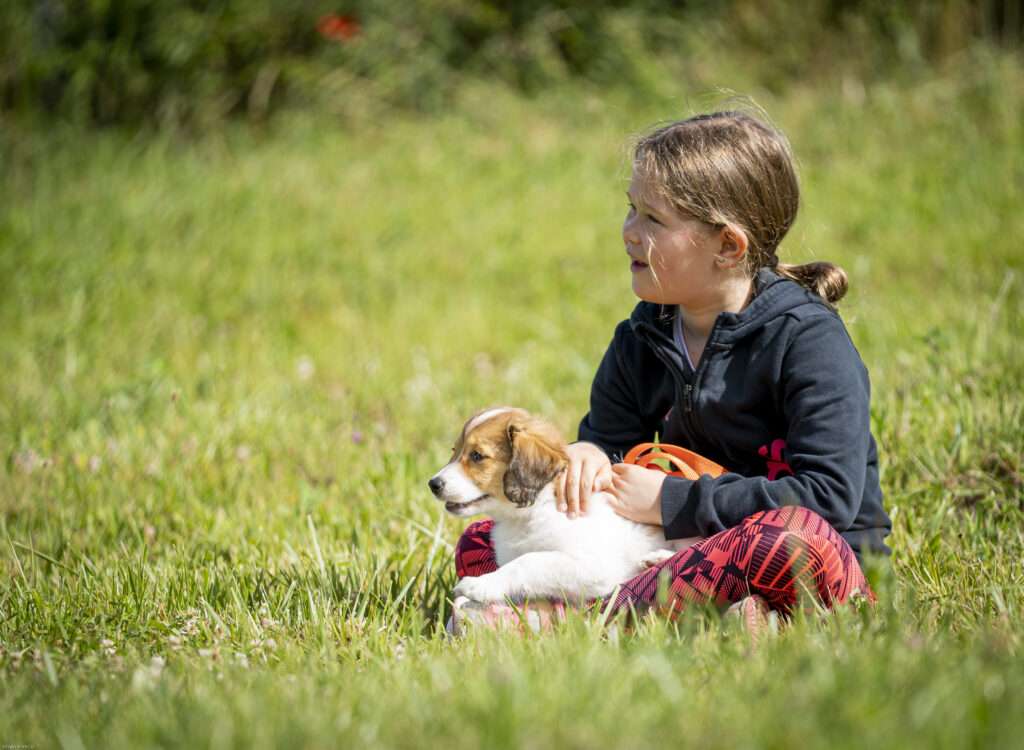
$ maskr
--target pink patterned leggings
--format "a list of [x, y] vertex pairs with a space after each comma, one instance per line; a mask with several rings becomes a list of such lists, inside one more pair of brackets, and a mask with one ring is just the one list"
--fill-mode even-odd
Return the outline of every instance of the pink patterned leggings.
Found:
[[[874, 602], [875, 597], [850, 546], [821, 516], [803, 507], [787, 506], [782, 508], [759, 512], [745, 519], [737, 526], [709, 537], [623, 583], [612, 602], [612, 613], [630, 609], [642, 610], [663, 605], [671, 617], [691, 603], [713, 603], [723, 607], [752, 594], [762, 596], [773, 610], [789, 614], [801, 591], [811, 592], [827, 607], [844, 602], [857, 593]], [[487, 519], [470, 524], [456, 545], [455, 560], [458, 577], [483, 575], [497, 569], [490, 533], [494, 521]], [[664, 574], [667, 578], [667, 601], [658, 601], [659, 581]]]

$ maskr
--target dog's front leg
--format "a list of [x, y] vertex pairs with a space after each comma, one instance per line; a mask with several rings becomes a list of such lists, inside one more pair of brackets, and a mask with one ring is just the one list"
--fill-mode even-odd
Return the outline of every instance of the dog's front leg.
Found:
[[585, 581], [577, 574], [581, 567], [580, 561], [562, 552], [535, 552], [522, 555], [491, 573], [477, 577], [465, 577], [455, 587], [454, 596], [465, 596], [477, 602], [498, 602], [508, 600], [518, 602], [528, 599], [553, 598], [574, 600], [591, 594]]

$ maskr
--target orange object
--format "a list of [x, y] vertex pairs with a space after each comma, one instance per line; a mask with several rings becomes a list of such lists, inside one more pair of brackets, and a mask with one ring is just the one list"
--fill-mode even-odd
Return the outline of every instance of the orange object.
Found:
[[[661, 471], [667, 474], [693, 480], [699, 479], [704, 473], [716, 478], [727, 471], [724, 467], [694, 452], [675, 445], [655, 443], [642, 443], [632, 448], [624, 457], [623, 462]], [[662, 460], [672, 466], [674, 470], [667, 469], [657, 463]]]

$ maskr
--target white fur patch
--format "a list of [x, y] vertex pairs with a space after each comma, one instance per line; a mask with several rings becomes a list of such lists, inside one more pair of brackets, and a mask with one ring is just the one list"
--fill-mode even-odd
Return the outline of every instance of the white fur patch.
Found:
[[475, 428], [493, 417], [506, 412], [512, 411], [512, 407], [497, 407], [483, 412], [472, 419], [465, 427], [464, 434], [468, 435]]
[[498, 570], [475, 578], [463, 578], [455, 592], [478, 602], [519, 601], [536, 598], [555, 598], [573, 601], [585, 601], [608, 595], [621, 583], [640, 573], [651, 560], [662, 561], [694, 541], [666, 542], [661, 528], [631, 522], [615, 513], [607, 503], [604, 493], [593, 494], [586, 513], [573, 520], [555, 509], [553, 487], [549, 484], [544, 488], [533, 506], [519, 510], [506, 503], [480, 508], [479, 512], [489, 514], [494, 522], [491, 534]]
[[444, 483], [440, 498], [448, 502], [469, 502], [476, 499], [484, 493], [465, 473], [459, 463], [453, 462], [447, 465], [434, 476], [441, 479]]

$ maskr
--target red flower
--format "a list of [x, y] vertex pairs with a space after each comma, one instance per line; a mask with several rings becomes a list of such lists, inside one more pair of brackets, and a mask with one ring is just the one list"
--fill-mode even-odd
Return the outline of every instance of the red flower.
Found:
[[341, 43], [348, 41], [360, 33], [361, 27], [357, 19], [349, 15], [328, 14], [320, 18], [317, 24], [317, 30], [321, 36], [327, 39]]

